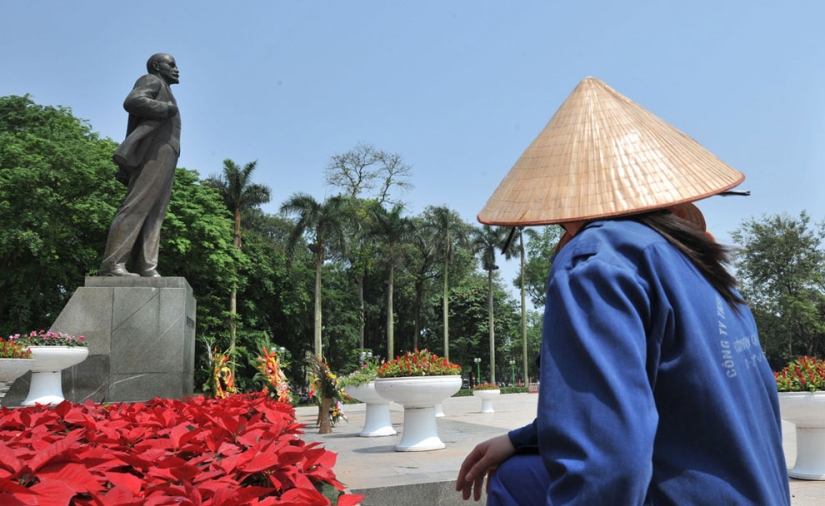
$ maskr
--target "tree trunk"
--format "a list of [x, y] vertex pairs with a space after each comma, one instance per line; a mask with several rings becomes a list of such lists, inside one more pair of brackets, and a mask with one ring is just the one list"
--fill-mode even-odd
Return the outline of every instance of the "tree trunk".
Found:
[[[234, 377], [235, 371], [235, 363], [236, 331], [237, 299], [237, 286], [233, 284], [230, 296], [230, 341], [229, 346], [230, 368]], [[233, 246], [240, 252], [241, 238], [240, 232], [241, 222], [241, 214], [239, 210], [235, 210], [235, 215]]]
[[448, 261], [445, 256], [444, 269], [443, 305], [443, 314], [444, 334], [443, 338], [444, 342], [444, 358], [449, 360], [449, 314], [448, 305], [449, 307], [448, 298]]
[[521, 286], [521, 308], [523, 351], [523, 379], [526, 383], [528, 376], [528, 352], [527, 331], [526, 308], [525, 285], [525, 252], [523, 238], [523, 230], [519, 229], [520, 248], [521, 270], [520, 282]]
[[330, 411], [332, 404], [333, 398], [323, 397], [321, 405], [319, 415], [320, 422], [319, 425], [319, 434], [328, 434], [333, 432], [332, 429], [330, 419]]
[[241, 214], [239, 210], [235, 212], [235, 217], [234, 238], [233, 243], [236, 249], [239, 250], [241, 249]]
[[360, 345], [360, 349], [364, 349], [365, 345], [364, 341], [365, 333], [365, 311], [364, 288], [364, 275], [356, 276], [356, 282], [358, 286], [359, 314], [359, 325]]
[[495, 338], [494, 323], [493, 300], [492, 269], [488, 271], [488, 300], [489, 322], [490, 350], [491, 383], [496, 384], [495, 365]]
[[415, 284], [416, 295], [414, 313], [414, 324], [413, 345], [413, 349], [418, 349], [418, 341], [420, 330], [421, 308], [423, 296], [423, 281], [419, 280]]
[[316, 268], [315, 291], [315, 331], [314, 340], [315, 354], [319, 359], [323, 357], [322, 344], [322, 321], [321, 298], [321, 277], [323, 261], [323, 247], [319, 242], [318, 251], [316, 254]]
[[234, 355], [236, 343], [236, 320], [235, 320], [237, 312], [237, 291], [234, 283], [230, 295], [230, 320], [229, 324], [230, 332], [229, 355], [232, 361], [230, 366], [234, 374]]
[[393, 298], [394, 276], [394, 264], [391, 260], [389, 271], [388, 298], [387, 321], [387, 339], [388, 353], [387, 358], [391, 359], [395, 357], [394, 352], [394, 338], [393, 315]]

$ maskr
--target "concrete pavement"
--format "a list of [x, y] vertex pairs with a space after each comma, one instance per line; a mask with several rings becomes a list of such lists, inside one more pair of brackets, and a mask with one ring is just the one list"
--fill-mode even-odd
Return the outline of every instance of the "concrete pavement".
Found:
[[[531, 422], [535, 415], [538, 396], [531, 394], [509, 394], [499, 396], [494, 402], [495, 413], [479, 414], [481, 401], [473, 396], [447, 399], [443, 404], [446, 416], [437, 420], [439, 435], [448, 447], [442, 450], [426, 452], [395, 452], [394, 447], [400, 440], [403, 427], [403, 407], [391, 402], [391, 420], [399, 435], [373, 438], [358, 437], [363, 427], [366, 409], [364, 403], [344, 406], [348, 422], [342, 422], [333, 428], [333, 434], [320, 435], [315, 425], [317, 407], [302, 407], [295, 409], [298, 422], [307, 424], [303, 439], [308, 442], [322, 442], [326, 448], [338, 454], [335, 470], [337, 477], [355, 493], [365, 494], [362, 506], [396, 506], [419, 505], [455, 506], [486, 503], [463, 502], [459, 493], [454, 491], [454, 483], [461, 462], [478, 442]], [[825, 482], [790, 479], [792, 506], [816, 506], [825, 504]], [[793, 466], [796, 454], [794, 426], [783, 421], [783, 437], [786, 457], [789, 467]]]

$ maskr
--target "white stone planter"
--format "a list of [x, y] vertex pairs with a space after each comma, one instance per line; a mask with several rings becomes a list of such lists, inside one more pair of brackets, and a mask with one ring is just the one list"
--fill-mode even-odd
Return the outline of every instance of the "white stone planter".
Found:
[[345, 392], [353, 398], [366, 404], [366, 411], [364, 427], [362, 431], [359, 435], [362, 437], [375, 437], [396, 435], [397, 431], [392, 426], [389, 407], [389, 400], [379, 395], [375, 389], [375, 382], [371, 382], [363, 385], [345, 387]]
[[405, 378], [380, 378], [376, 380], [375, 385], [376, 392], [383, 397], [398, 403], [404, 406], [404, 418], [401, 442], [395, 447], [396, 451], [427, 451], [443, 449], [447, 446], [441, 441], [438, 435], [435, 413], [435, 405], [454, 394], [460, 389], [462, 380], [459, 374], [449, 376], [421, 376]]
[[56, 404], [65, 400], [62, 389], [62, 370], [82, 362], [88, 357], [89, 351], [88, 347], [46, 346], [30, 346], [33, 361], [31, 382], [28, 395], [22, 403], [23, 406], [31, 406], [37, 404]]
[[825, 480], [825, 392], [779, 392], [780, 417], [796, 426], [796, 462], [793, 469], [789, 470], [789, 476], [794, 478], [808, 480]]
[[0, 402], [11, 387], [15, 380], [33, 368], [34, 360], [32, 359], [1, 358], [0, 361]]
[[493, 406], [492, 401], [501, 394], [499, 389], [494, 390], [474, 390], [473, 393], [474, 396], [480, 398], [482, 402], [481, 406], [480, 413], [495, 413]]

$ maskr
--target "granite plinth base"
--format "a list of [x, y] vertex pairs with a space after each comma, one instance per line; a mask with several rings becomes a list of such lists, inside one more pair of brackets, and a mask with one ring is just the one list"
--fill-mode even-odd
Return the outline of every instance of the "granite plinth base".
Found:
[[[52, 326], [52, 330], [85, 337], [89, 343], [90, 353], [88, 359], [62, 372], [63, 394], [68, 401], [81, 402], [90, 399], [96, 402], [146, 401], [157, 397], [178, 399], [194, 395], [194, 381], [196, 303], [191, 286], [181, 277], [140, 278], [106, 277], [86, 277], [85, 287], [79, 287]], [[16, 381], [3, 400], [3, 406], [18, 406], [26, 396], [30, 383], [31, 372]]]

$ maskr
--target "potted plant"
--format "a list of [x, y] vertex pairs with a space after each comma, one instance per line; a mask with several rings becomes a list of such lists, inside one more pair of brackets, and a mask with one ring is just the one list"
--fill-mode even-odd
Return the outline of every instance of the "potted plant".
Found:
[[0, 337], [0, 402], [15, 380], [30, 370], [34, 361], [31, 357], [31, 351], [26, 347], [13, 341], [8, 341]]
[[364, 427], [359, 436], [364, 437], [375, 437], [396, 435], [397, 431], [392, 426], [388, 399], [379, 395], [375, 389], [375, 381], [378, 373], [379, 357], [365, 358], [361, 366], [350, 374], [340, 378], [340, 384], [348, 396], [366, 404], [366, 410]]
[[481, 383], [474, 386], [473, 391], [473, 395], [481, 399], [482, 403], [480, 413], [494, 413], [492, 402], [494, 398], [500, 395], [500, 389], [496, 384], [490, 383]]
[[774, 372], [779, 393], [780, 414], [781, 418], [795, 425], [796, 437], [796, 462], [793, 469], [789, 470], [789, 476], [799, 479], [814, 480], [825, 480], [825, 454], [822, 450], [825, 446], [825, 390], [825, 362], [806, 356], [790, 362], [782, 371]]
[[378, 377], [374, 383], [377, 394], [404, 406], [404, 428], [401, 442], [395, 447], [396, 451], [426, 451], [442, 449], [446, 446], [438, 437], [435, 415], [435, 405], [457, 392], [460, 388], [462, 383], [460, 366], [425, 350], [414, 350], [378, 366]]
[[77, 364], [86, 359], [89, 353], [88, 343], [83, 336], [74, 336], [59, 332], [39, 330], [26, 334], [9, 336], [9, 340], [29, 349], [33, 360], [31, 381], [28, 395], [21, 405], [28, 406], [36, 404], [57, 404], [65, 400], [62, 389], [62, 370]]

